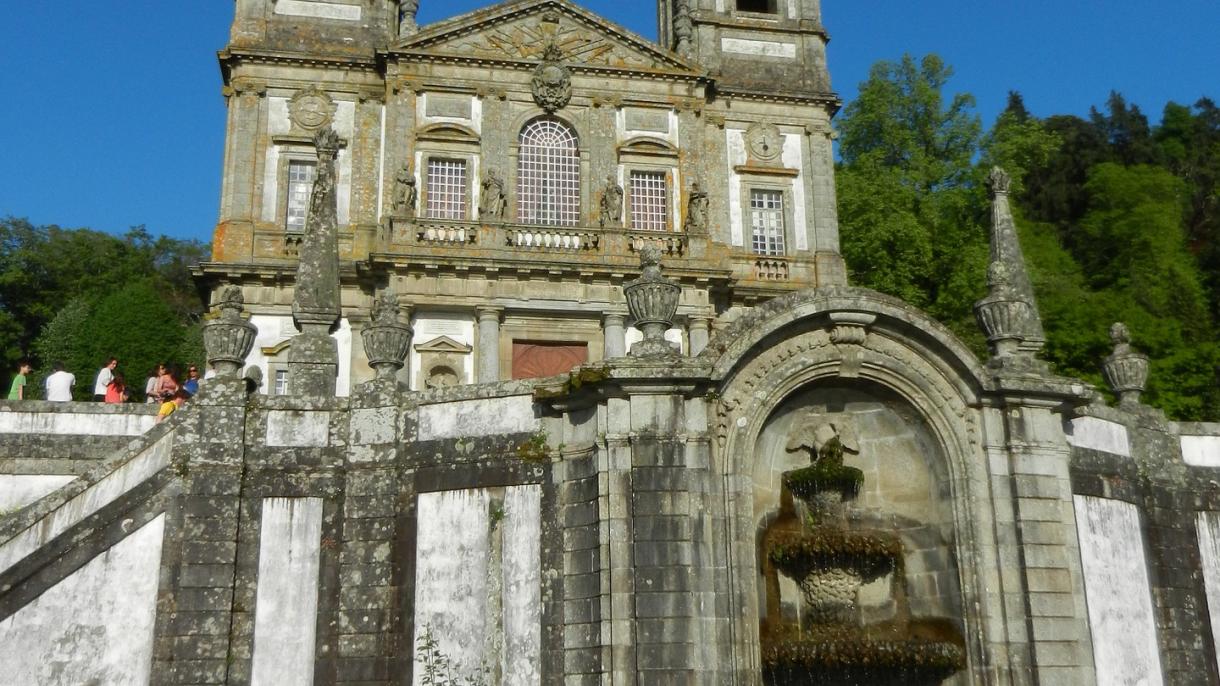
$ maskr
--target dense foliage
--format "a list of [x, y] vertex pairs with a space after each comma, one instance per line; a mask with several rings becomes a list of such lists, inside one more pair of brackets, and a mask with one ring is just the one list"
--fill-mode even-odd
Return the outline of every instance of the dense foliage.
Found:
[[37, 368], [28, 388], [32, 397], [42, 398], [41, 380], [55, 361], [77, 376], [76, 397], [90, 398], [94, 376], [109, 355], [120, 358], [120, 371], [138, 396], [147, 373], [158, 362], [202, 363], [202, 348], [198, 324], [202, 306], [189, 274], [190, 266], [207, 257], [209, 248], [197, 242], [150, 236], [143, 228], [134, 228], [122, 237], [85, 229], [65, 229], [55, 226], [37, 227], [22, 219], [0, 219], [0, 353], [4, 366], [0, 374], [5, 390], [19, 358], [31, 356]]
[[1169, 102], [1157, 127], [1116, 92], [1086, 119], [1068, 115], [1034, 118], [1015, 92], [989, 132], [982, 132], [970, 95], [945, 96], [952, 71], [935, 55], [918, 61], [906, 55], [898, 62], [878, 62], [840, 119], [839, 205], [842, 247], [854, 283], [899, 296], [943, 321], [981, 354], [986, 350], [971, 308], [985, 292], [989, 214], [983, 179], [992, 165], [1004, 166], [1013, 178], [1014, 211], [1048, 339], [1044, 355], [1060, 373], [1085, 378], [1103, 388], [1099, 362], [1112, 350], [1106, 332], [1113, 321], [1125, 321], [1132, 330], [1135, 346], [1153, 358], [1146, 401], [1180, 420], [1220, 419], [1220, 346], [1214, 341], [1220, 309], [1220, 109], [1206, 97], [1191, 107]]

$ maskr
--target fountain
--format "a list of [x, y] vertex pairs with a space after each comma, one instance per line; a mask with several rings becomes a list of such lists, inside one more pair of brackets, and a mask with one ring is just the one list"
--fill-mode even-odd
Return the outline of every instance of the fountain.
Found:
[[[841, 685], [865, 686], [938, 684], [965, 667], [965, 653], [960, 633], [950, 620], [911, 618], [902, 574], [904, 545], [895, 532], [848, 528], [848, 503], [857, 497], [864, 479], [863, 471], [843, 464], [845, 450], [853, 450], [854, 440], [846, 440], [835, 423], [814, 424], [788, 441], [788, 451], [808, 450], [811, 465], [782, 473], [781, 513], [768, 527], [762, 538], [764, 572], [774, 571], [794, 581], [800, 589], [800, 610], [795, 622], [765, 621], [762, 634], [763, 680], [772, 686]], [[890, 575], [890, 594], [898, 608], [893, 619], [868, 625], [861, 623], [858, 602], [860, 588]]]

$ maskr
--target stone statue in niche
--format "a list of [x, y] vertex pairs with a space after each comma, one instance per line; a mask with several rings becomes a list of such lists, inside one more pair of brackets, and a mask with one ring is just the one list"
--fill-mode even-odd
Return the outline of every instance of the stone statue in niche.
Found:
[[399, 14], [400, 18], [399, 29], [399, 36], [404, 37], [413, 34], [418, 30], [416, 20], [419, 4], [419, 0], [401, 0], [399, 7]]
[[623, 207], [623, 188], [618, 184], [614, 175], [608, 175], [606, 186], [601, 198], [599, 221], [601, 227], [621, 227]]
[[507, 202], [504, 183], [495, 168], [488, 168], [485, 173], [481, 185], [481, 193], [479, 205], [479, 211], [480, 219], [487, 221], [503, 221]]
[[543, 53], [543, 59], [534, 72], [531, 83], [532, 94], [536, 104], [547, 112], [552, 113], [567, 106], [571, 99], [572, 91], [570, 70], [561, 63], [562, 52], [553, 43], [547, 45]]
[[703, 190], [699, 181], [692, 182], [687, 208], [687, 214], [684, 224], [684, 231], [689, 234], [703, 234], [707, 233], [708, 209], [709, 198], [707, 192]]
[[394, 216], [409, 217], [414, 215], [416, 207], [418, 195], [415, 178], [409, 164], [399, 170], [395, 178], [395, 184], [392, 209]]

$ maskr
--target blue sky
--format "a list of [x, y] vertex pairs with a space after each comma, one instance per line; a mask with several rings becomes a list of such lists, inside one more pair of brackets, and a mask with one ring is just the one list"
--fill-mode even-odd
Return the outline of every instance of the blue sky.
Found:
[[[209, 241], [217, 215], [225, 113], [215, 52], [224, 46], [233, 9], [232, 0], [71, 0], [8, 3], [0, 31], [0, 91], [6, 95], [0, 118], [5, 150], [0, 157], [0, 214], [29, 218], [31, 222], [120, 232], [142, 223], [152, 232]], [[1220, 1], [1180, 0], [1156, 4], [1126, 0], [923, 0], [822, 0], [825, 23], [832, 36], [828, 59], [836, 90], [849, 102], [873, 61], [938, 52], [957, 72], [949, 89], [974, 93], [986, 126], [999, 114], [1009, 89], [1021, 90], [1031, 111], [1040, 116], [1062, 113], [1086, 115], [1091, 105], [1103, 105], [1111, 88], [1121, 92], [1157, 121], [1165, 101], [1192, 103], [1204, 94], [1220, 100]], [[586, 0], [583, 5], [647, 37], [655, 37], [655, 2], [640, 0]], [[421, 0], [420, 21], [429, 22], [489, 4], [476, 0]]]

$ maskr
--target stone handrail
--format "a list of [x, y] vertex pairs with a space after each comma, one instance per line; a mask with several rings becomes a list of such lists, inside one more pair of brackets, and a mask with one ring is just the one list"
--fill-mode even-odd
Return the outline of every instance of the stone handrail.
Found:
[[156, 404], [109, 404], [89, 402], [7, 401], [0, 401], [0, 434], [80, 435], [85, 436], [139, 436], [154, 426], [157, 409]]

